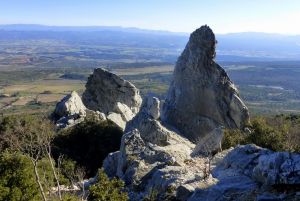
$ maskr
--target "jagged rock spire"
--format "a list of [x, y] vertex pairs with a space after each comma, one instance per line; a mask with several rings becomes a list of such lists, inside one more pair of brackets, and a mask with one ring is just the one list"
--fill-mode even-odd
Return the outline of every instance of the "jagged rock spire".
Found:
[[172, 82], [170, 86], [164, 106], [162, 116], [163, 121], [178, 129], [182, 135], [195, 142], [201, 141], [204, 137], [215, 129], [223, 126], [231, 128], [242, 128], [249, 120], [248, 109], [239, 97], [238, 92], [233, 83], [232, 83], [224, 69], [214, 62], [216, 41], [215, 36], [211, 29], [206, 25], [201, 27], [192, 33], [188, 42], [183, 52], [177, 61], [175, 68]]

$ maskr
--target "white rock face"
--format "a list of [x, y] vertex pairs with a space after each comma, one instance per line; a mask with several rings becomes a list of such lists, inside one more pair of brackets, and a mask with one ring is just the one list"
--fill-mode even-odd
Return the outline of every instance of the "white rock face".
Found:
[[61, 101], [56, 104], [56, 107], [54, 112], [54, 116], [57, 121], [56, 122], [57, 126], [61, 128], [69, 127], [74, 125], [84, 120], [84, 119], [86, 115], [86, 108], [83, 103], [80, 97], [77, 93], [78, 92], [73, 91], [72, 93], [64, 97]]
[[86, 114], [86, 108], [83, 103], [80, 97], [75, 90], [72, 93], [64, 97], [61, 101], [57, 103], [54, 113], [60, 117], [76, 115], [83, 116], [87, 115]]
[[115, 111], [120, 114], [121, 114], [123, 120], [127, 122], [132, 119], [135, 115], [129, 107], [125, 104], [118, 102], [117, 102], [115, 106], [114, 111]]
[[121, 114], [113, 112], [111, 112], [107, 115], [107, 119], [113, 122], [123, 130], [124, 130], [126, 125], [126, 121], [123, 119]]
[[146, 103], [147, 111], [150, 116], [154, 119], [158, 119], [160, 116], [160, 100], [158, 98], [154, 97], [147, 97]]
[[[142, 99], [137, 88], [132, 84], [128, 81], [124, 80], [118, 76], [103, 69], [97, 68], [91, 76], [90, 76], [86, 85], [86, 89], [84, 93], [82, 98], [84, 103], [88, 109], [101, 112], [108, 116], [106, 117], [113, 121], [123, 129], [125, 128], [126, 122], [132, 119], [138, 112], [142, 103]], [[121, 118], [117, 115], [118, 113], [121, 117]]]
[[178, 59], [174, 70], [173, 79], [169, 89], [163, 109], [162, 120], [167, 123], [175, 127], [186, 137], [194, 142], [199, 142], [208, 134], [216, 128], [223, 126], [230, 128], [242, 128], [249, 120], [248, 109], [239, 97], [238, 92], [226, 73], [213, 59], [215, 55], [215, 47], [216, 41], [215, 36], [211, 29], [207, 26], [203, 26], [191, 34], [189, 41], [186, 46], [184, 51]]

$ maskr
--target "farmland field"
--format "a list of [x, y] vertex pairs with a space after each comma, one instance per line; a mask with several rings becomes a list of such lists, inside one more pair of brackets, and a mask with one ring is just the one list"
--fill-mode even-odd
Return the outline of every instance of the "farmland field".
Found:
[[[13, 39], [7, 40], [0, 40], [0, 112], [4, 114], [17, 113], [29, 113], [51, 112], [57, 101], [75, 89], [80, 94], [84, 91], [87, 78], [92, 73], [94, 68], [103, 67], [130, 81], [140, 89], [143, 96], [149, 94], [164, 98], [172, 77], [172, 72], [177, 58], [182, 50], [186, 39], [183, 36], [176, 46], [161, 42], [159, 47], [156, 43], [149, 43], [141, 45], [134, 43], [120, 43], [114, 45], [114, 41], [98, 43], [93, 44], [90, 40], [77, 42], [65, 40], [60, 41], [56, 39], [17, 40]], [[260, 114], [300, 113], [300, 61], [240, 61], [235, 58], [231, 61], [217, 55], [216, 59], [227, 72], [232, 80], [240, 91], [240, 94], [245, 101], [252, 115]]]

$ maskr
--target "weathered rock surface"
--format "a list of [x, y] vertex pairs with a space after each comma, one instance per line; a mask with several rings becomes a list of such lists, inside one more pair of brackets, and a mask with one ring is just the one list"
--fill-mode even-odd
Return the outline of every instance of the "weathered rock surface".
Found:
[[[143, 105], [140, 111], [126, 126], [125, 133], [122, 138], [120, 151], [110, 154], [105, 160], [104, 167], [109, 176], [117, 176], [123, 179], [127, 185], [133, 188], [140, 188], [146, 194], [150, 194], [151, 189], [161, 188], [163, 190], [170, 188], [170, 185], [174, 183], [174, 180], [178, 180], [177, 184], [180, 184], [179, 180], [184, 179], [194, 179], [194, 172], [189, 177], [181, 172], [188, 172], [188, 168], [182, 169], [187, 160], [191, 159], [191, 153], [195, 146], [193, 143], [171, 130], [167, 128], [158, 121], [160, 108], [159, 99], [150, 97], [144, 100]], [[164, 175], [168, 175], [174, 178], [162, 183], [160, 182], [164, 180]], [[141, 198], [135, 198], [138, 200]]]
[[86, 108], [83, 103], [80, 97], [75, 90], [72, 93], [64, 97], [61, 101], [57, 103], [54, 113], [60, 117], [67, 116], [77, 115], [81, 116], [85, 116], [86, 112], [85, 113]]
[[278, 190], [278, 186], [282, 187], [300, 185], [300, 154], [293, 154], [285, 152], [275, 152], [252, 145], [240, 146], [223, 151], [212, 156], [213, 151], [220, 151], [220, 143], [223, 136], [222, 127], [237, 128], [242, 128], [249, 120], [248, 110], [238, 96], [238, 92], [224, 70], [213, 61], [215, 44], [215, 37], [209, 27], [204, 26], [194, 32], [191, 36], [190, 40], [180, 58], [178, 59], [174, 73], [174, 78], [169, 90], [167, 98], [163, 105], [156, 97], [146, 97], [139, 112], [133, 115], [129, 112], [119, 112], [128, 111], [127, 104], [114, 104], [114, 115], [119, 114], [118, 118], [132, 118], [126, 125], [125, 131], [121, 141], [121, 146], [119, 151], [109, 154], [105, 160], [103, 166], [107, 174], [111, 177], [117, 176], [125, 181], [131, 200], [142, 200], [156, 193], [155, 200], [169, 200], [173, 198], [192, 201], [263, 200], [298, 200], [300, 194], [294, 190], [286, 194]]
[[210, 133], [216, 128], [223, 126], [230, 128], [242, 128], [249, 120], [248, 109], [239, 97], [238, 92], [226, 73], [218, 64], [214, 62], [216, 40], [213, 31], [207, 26], [203, 26], [191, 34], [189, 41], [180, 57], [178, 58], [173, 75], [173, 80], [170, 86], [163, 109], [162, 120], [178, 129], [182, 135], [195, 142], [201, 141], [204, 137]]
[[101, 68], [96, 68], [94, 72], [89, 78], [86, 85], [86, 89], [84, 93], [82, 98], [85, 105], [88, 109], [101, 112], [105, 114], [107, 118], [113, 121], [123, 129], [125, 128], [126, 122], [132, 119], [136, 115], [140, 108], [142, 101], [139, 91], [135, 86], [128, 81], [124, 80], [118, 76], [105, 70]]
[[61, 128], [71, 126], [82, 121], [86, 115], [86, 108], [83, 103], [80, 97], [77, 93], [78, 92], [73, 91], [72, 93], [64, 97], [61, 101], [56, 104], [56, 107], [54, 112], [54, 116], [57, 121], [56, 122], [57, 126]]
[[300, 154], [284, 152], [275, 152], [252, 145], [237, 146], [236, 148], [227, 150], [216, 155], [213, 159], [211, 169], [212, 177], [215, 179], [215, 183], [210, 183], [208, 188], [198, 187], [188, 200], [191, 201], [206, 200], [210, 201], [219, 200], [278, 200], [298, 200], [300, 197], [295, 190], [288, 193], [282, 193], [288, 191], [289, 188], [293, 187], [299, 190], [300, 180], [300, 173], [299, 169], [300, 165]]
[[161, 125], [161, 128], [168, 131], [168, 137], [164, 144], [156, 144], [155, 138], [145, 135], [156, 135], [152, 132], [141, 132], [136, 128], [124, 134], [122, 139], [120, 151], [110, 154], [106, 159], [103, 166], [110, 177], [117, 176], [124, 180], [132, 195], [131, 200], [140, 200], [148, 196], [154, 191], [158, 193], [158, 200], [165, 200], [166, 196], [170, 196], [182, 200], [199, 201], [203, 200], [207, 201], [240, 200], [260, 200], [270, 194], [274, 197], [278, 198], [287, 197], [298, 198], [296, 192], [289, 192], [289, 194], [283, 194], [282, 191], [277, 191], [276, 185], [281, 186], [300, 185], [300, 154], [293, 154], [285, 152], [275, 152], [252, 145], [248, 145], [240, 146], [223, 151], [217, 154], [212, 158], [192, 154], [194, 149], [195, 145], [179, 135]]

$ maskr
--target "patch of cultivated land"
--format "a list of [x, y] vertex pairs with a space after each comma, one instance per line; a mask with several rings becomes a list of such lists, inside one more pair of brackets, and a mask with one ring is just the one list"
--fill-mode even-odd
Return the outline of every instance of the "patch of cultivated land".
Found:
[[69, 93], [69, 92], [74, 90], [78, 91], [82, 91], [84, 88], [85, 81], [77, 80], [57, 79], [50, 80], [48, 79], [38, 81], [30, 82], [22, 84], [15, 84], [7, 86], [2, 89], [4, 93], [9, 94], [21, 93], [22, 94], [41, 94], [47, 92], [47, 93], [60, 94], [64, 94]]
[[36, 81], [28, 82], [21, 83], [2, 86], [0, 93], [8, 95], [12, 97], [0, 97], [0, 112], [5, 113], [15, 113], [24, 112], [28, 113], [43, 112], [47, 112], [49, 107], [53, 106], [67, 94], [74, 90], [80, 93], [84, 91], [85, 81], [79, 80], [55, 79], [44, 79]]
[[164, 66], [155, 66], [140, 68], [122, 68], [120, 69], [116, 68], [111, 72], [113, 72], [117, 74], [122, 76], [123, 75], [137, 75], [141, 74], [158, 73], [172, 73], [174, 68], [175, 67], [171, 65], [168, 65]]
[[[10, 68], [0, 69], [0, 94], [8, 94], [12, 97], [0, 97], [0, 111], [7, 113], [45, 111], [49, 110], [58, 101], [67, 94], [74, 90], [81, 94], [85, 88], [86, 79], [93, 69], [80, 67], [72, 68], [27, 68], [17, 69], [13, 66]], [[247, 62], [249, 63], [222, 64], [227, 72], [238, 88], [242, 97], [248, 105], [251, 115], [262, 114], [300, 113], [300, 62], [285, 62], [279, 63], [275, 62], [257, 63]], [[134, 84], [141, 90], [141, 94], [145, 95], [150, 93], [162, 99], [164, 98], [171, 80], [174, 65], [155, 65], [151, 66], [145, 62], [144, 67], [139, 63], [136, 68], [134, 64], [120, 64], [120, 66], [108, 67], [111, 71], [130, 81]]]

